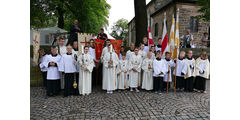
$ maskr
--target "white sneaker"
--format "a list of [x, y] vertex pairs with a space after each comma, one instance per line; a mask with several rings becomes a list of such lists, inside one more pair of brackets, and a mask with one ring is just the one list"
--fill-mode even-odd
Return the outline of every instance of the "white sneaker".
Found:
[[132, 92], [133, 90], [131, 87], [130, 91]]
[[139, 91], [136, 87], [136, 92], [140, 92]]
[[109, 91], [107, 91], [107, 94], [111, 92]]
[[112, 91], [108, 92], [111, 94], [114, 92]]

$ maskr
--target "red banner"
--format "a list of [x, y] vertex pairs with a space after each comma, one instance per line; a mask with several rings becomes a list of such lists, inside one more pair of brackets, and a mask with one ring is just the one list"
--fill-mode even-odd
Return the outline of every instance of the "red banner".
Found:
[[112, 46], [113, 44], [113, 48], [117, 55], [119, 56], [121, 47], [123, 40], [116, 40], [110, 39], [111, 41]]
[[[104, 40], [96, 39], [95, 40], [95, 47], [96, 59], [99, 60], [100, 60], [101, 54], [104, 47], [104, 43], [105, 41]], [[116, 40], [112, 39], [110, 40], [112, 45], [113, 45], [113, 48], [117, 55], [119, 56], [121, 47], [123, 41], [121, 40]]]
[[95, 40], [95, 47], [96, 59], [99, 60], [100, 60], [101, 55], [102, 51], [102, 50], [104, 47], [104, 43], [105, 41], [104, 40], [96, 39]]

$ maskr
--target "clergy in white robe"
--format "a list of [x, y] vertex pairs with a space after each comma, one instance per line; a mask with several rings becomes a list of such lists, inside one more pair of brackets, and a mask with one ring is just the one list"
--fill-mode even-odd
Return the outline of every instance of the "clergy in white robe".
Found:
[[185, 91], [192, 92], [193, 90], [193, 82], [195, 75], [194, 76], [195, 66], [195, 60], [196, 59], [192, 58], [192, 52], [190, 49], [187, 54], [187, 58], [185, 58], [185, 60], [187, 64], [187, 72], [185, 76], [184, 76], [186, 80], [185, 89]]
[[90, 42], [90, 46], [88, 52], [92, 57], [95, 64], [95, 67], [93, 68], [92, 75], [92, 85], [95, 85], [99, 83], [98, 81], [100, 77], [101, 78], [102, 73], [100, 72], [99, 65], [99, 60], [96, 59], [95, 47], [94, 44], [95, 44], [94, 39], [91, 39]]
[[163, 59], [161, 59], [161, 52], [159, 51], [158, 50], [156, 54], [156, 58], [153, 62], [153, 69], [154, 73], [153, 74], [153, 88], [155, 92], [156, 93], [161, 94], [161, 91], [162, 93], [164, 89], [163, 82], [163, 78], [165, 74], [166, 74], [168, 70], [166, 68], [165, 63]]
[[[173, 62], [175, 63], [174, 66], [175, 67], [177, 68], [174, 68], [173, 74], [176, 75], [176, 89], [178, 89], [182, 91], [184, 90], [185, 85], [185, 81], [184, 76], [186, 75], [187, 71], [187, 64], [184, 58], [185, 54], [185, 52], [183, 51], [181, 51], [178, 59]], [[176, 69], [176, 73], [175, 71]]]
[[142, 58], [138, 53], [138, 48], [135, 48], [134, 50], [134, 54], [130, 57], [129, 64], [129, 79], [131, 91], [133, 91], [133, 88], [135, 88], [136, 92], [139, 92], [139, 90], [137, 89], [140, 85], [141, 80], [140, 82], [141, 73], [140, 75], [141, 70]]
[[80, 69], [79, 74], [80, 72], [79, 79], [79, 94], [85, 95], [85, 94], [87, 95], [91, 93], [92, 91], [92, 72], [95, 65], [92, 57], [89, 53], [88, 55], [89, 47], [85, 46], [84, 49], [84, 53], [81, 54], [78, 58], [79, 66], [80, 64]]
[[73, 77], [75, 77], [74, 75], [76, 71], [76, 63], [77, 65], [76, 57], [73, 56], [72, 52], [72, 48], [71, 46], [67, 46], [67, 53], [62, 55], [61, 62], [61, 64], [60, 71], [64, 73], [64, 97], [66, 97], [70, 95], [74, 95], [75, 93], [74, 89], [77, 89], [73, 87], [74, 80], [76, 83], [76, 78]]
[[196, 81], [195, 85], [195, 89], [197, 89], [199, 93], [200, 92], [206, 93], [206, 79], [210, 78], [209, 77], [209, 72], [210, 70], [208, 57], [206, 53], [207, 52], [202, 52], [200, 57], [197, 60], [196, 58], [196, 63], [195, 65], [196, 69], [194, 73], [195, 77], [196, 75], [195, 83]]
[[45, 62], [48, 55], [46, 54], [44, 49], [40, 49], [39, 51], [40, 57], [39, 62], [39, 66], [41, 70], [42, 74], [43, 82], [44, 87], [46, 88], [47, 80], [47, 67], [46, 67], [42, 64]]
[[60, 92], [60, 76], [59, 67], [61, 66], [60, 62], [61, 64], [61, 56], [57, 54], [57, 50], [55, 46], [54, 45], [51, 49], [51, 54], [47, 56], [46, 60], [43, 64], [44, 67], [47, 67], [47, 96], [51, 96], [56, 95]]
[[129, 88], [128, 74], [129, 68], [129, 63], [127, 59], [126, 58], [126, 54], [124, 53], [122, 53], [122, 60], [119, 60], [119, 63], [117, 68], [118, 74], [117, 79], [117, 83], [118, 89], [124, 89]]
[[[148, 46], [148, 41], [147, 37], [144, 37], [143, 40], [144, 49], [143, 49], [147, 54], [149, 51], [149, 47], [151, 46]], [[146, 56], [147, 56], [147, 55], [146, 54]], [[144, 57], [144, 59], [145, 59], [145, 58]]]
[[[138, 54], [141, 56], [142, 60], [143, 61], [146, 57], [147, 59], [147, 53], [148, 52], [144, 51], [144, 44], [141, 44], [140, 47], [140, 51], [139, 49]], [[142, 84], [143, 76], [143, 70], [141, 70], [140, 75], [140, 85], [139, 86], [143, 85]]]
[[[65, 44], [65, 40], [62, 38], [60, 38], [59, 43], [57, 50], [57, 52], [59, 55], [63, 55], [67, 53], [66, 46], [63, 44]], [[61, 73], [60, 75], [61, 79], [60, 81], [61, 85], [61, 89], [64, 89], [64, 74]]]
[[112, 46], [111, 44], [108, 48], [108, 52], [106, 52], [103, 58], [103, 69], [104, 67], [103, 76], [103, 83], [102, 88], [103, 90], [107, 90], [107, 93], [112, 93], [114, 92], [112, 91], [117, 89], [117, 66], [119, 62], [118, 56], [113, 50]]
[[153, 89], [153, 60], [151, 59], [152, 55], [150, 51], [147, 55], [148, 57], [143, 60], [142, 64], [143, 74], [142, 89], [151, 90]]
[[[172, 72], [171, 68], [174, 67], [174, 63], [172, 59], [171, 61], [171, 57], [170, 52], [165, 52], [165, 58], [163, 60], [165, 64], [166, 68], [168, 72], [164, 75], [164, 91], [165, 89], [166, 91], [168, 86], [168, 90], [171, 88], [172, 76]], [[167, 86], [167, 82], [169, 82], [169, 85]]]

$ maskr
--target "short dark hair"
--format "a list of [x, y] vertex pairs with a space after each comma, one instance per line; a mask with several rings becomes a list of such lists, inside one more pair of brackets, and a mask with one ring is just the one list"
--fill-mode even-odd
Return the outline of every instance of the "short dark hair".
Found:
[[54, 46], [51, 46], [51, 49], [56, 49], [58, 47]]
[[86, 48], [90, 48], [88, 46], [84, 46], [84, 50]]
[[158, 54], [162, 52], [159, 50], [155, 53]]
[[110, 39], [107, 39], [106, 42], [109, 41], [110, 43]]
[[123, 56], [126, 56], [126, 53], [124, 52], [120, 54]]
[[38, 52], [45, 52], [45, 49], [41, 48], [41, 50], [40, 48]]
[[103, 28], [99, 29], [104, 31], [104, 29]]
[[167, 51], [166, 53], [165, 51], [165, 55], [169, 54], [171, 53]]

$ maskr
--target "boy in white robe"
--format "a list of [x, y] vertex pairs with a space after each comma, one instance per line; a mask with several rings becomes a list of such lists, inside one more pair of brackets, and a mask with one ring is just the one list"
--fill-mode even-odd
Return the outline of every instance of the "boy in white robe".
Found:
[[78, 61], [80, 66], [80, 69], [79, 74], [80, 72], [79, 79], [79, 86], [78, 84], [79, 90], [79, 94], [85, 95], [85, 94], [87, 95], [91, 93], [92, 91], [92, 75], [93, 67], [95, 66], [92, 56], [89, 54], [88, 53], [89, 48], [90, 47], [86, 46], [84, 48], [84, 54], [82, 54], [78, 57]]
[[134, 55], [134, 51], [135, 45], [136, 44], [132, 43], [130, 45], [130, 50], [127, 51], [126, 55], [126, 59], [129, 60], [132, 55], [133, 53]]
[[41, 70], [43, 79], [43, 85], [46, 89], [47, 79], [47, 67], [46, 67], [42, 64], [45, 62], [48, 55], [46, 54], [44, 49], [40, 49], [39, 52], [40, 57], [39, 62], [39, 66]]
[[[66, 54], [67, 52], [65, 44], [64, 46], [65, 42], [65, 39], [64, 38], [60, 38], [59, 40], [59, 44], [57, 49], [57, 53], [60, 55]], [[61, 89], [64, 89], [64, 76], [61, 72], [60, 76], [61, 78], [60, 84], [61, 82]]]
[[[176, 69], [174, 68], [173, 74], [176, 75], [176, 89], [183, 91], [184, 90], [185, 82], [184, 76], [186, 75], [187, 71], [187, 64], [185, 60], [184, 61], [185, 52], [183, 51], [181, 51], [179, 55], [179, 58], [176, 60], [174, 60], [174, 64], [175, 62], [174, 67], [175, 65]], [[177, 63], [177, 67], [176, 65]]]
[[147, 55], [147, 58], [144, 59], [142, 63], [143, 74], [142, 89], [151, 90], [153, 89], [153, 68], [152, 70], [153, 64], [152, 54], [150, 51]]
[[140, 79], [141, 73], [140, 75], [141, 70], [142, 58], [138, 53], [138, 48], [135, 48], [134, 50], [134, 54], [130, 57], [129, 64], [129, 84], [131, 89], [129, 90], [132, 91], [133, 91], [133, 88], [135, 88], [136, 92], [139, 92], [138, 88], [140, 85], [140, 81], [141, 83]]
[[192, 50], [189, 50], [187, 54], [187, 58], [185, 58], [187, 65], [187, 72], [185, 76], [186, 83], [185, 86], [185, 91], [190, 92], [194, 91], [193, 90], [193, 82], [195, 75], [194, 76], [195, 68], [195, 60], [196, 59], [192, 58]]
[[[163, 59], [165, 64], [166, 68], [168, 71], [164, 76], [164, 89], [166, 92], [168, 86], [168, 91], [171, 87], [172, 77], [172, 72], [171, 68], [174, 67], [174, 63], [172, 59], [171, 61], [171, 56], [170, 52], [165, 52], [165, 58]], [[167, 87], [167, 82], [169, 82], [169, 84]]]
[[161, 94], [161, 91], [162, 93], [164, 89], [163, 86], [163, 80], [164, 74], [166, 74], [168, 70], [167, 70], [163, 59], [161, 59], [161, 52], [159, 51], [158, 50], [156, 54], [156, 58], [153, 62], [153, 72], [154, 70], [153, 77], [153, 86], [155, 93]]
[[76, 71], [76, 63], [77, 65], [76, 57], [73, 56], [72, 52], [72, 48], [69, 44], [69, 46], [67, 46], [67, 53], [62, 55], [61, 62], [61, 64], [60, 71], [64, 73], [64, 97], [66, 97], [70, 95], [74, 95], [75, 91], [73, 90], [77, 88], [74, 88], [73, 85], [74, 81], [76, 81], [76, 78], [75, 80], [74, 75]]
[[108, 93], [112, 94], [114, 89], [115, 91], [117, 88], [117, 71], [116, 71], [118, 63], [119, 63], [118, 55], [113, 51], [113, 49], [112, 45], [108, 46], [108, 48], [107, 46], [108, 50], [105, 54], [103, 58], [103, 69], [104, 67], [103, 74], [103, 87], [102, 85], [103, 90], [107, 90], [107, 94]]
[[198, 93], [202, 92], [203, 93], [207, 93], [206, 90], [206, 79], [210, 78], [209, 77], [209, 70], [210, 72], [209, 63], [208, 57], [206, 53], [207, 52], [202, 52], [199, 58], [197, 60], [196, 58], [196, 63], [195, 65], [196, 69], [194, 73], [196, 77], [195, 81], [196, 83], [195, 88], [195, 90], [196, 88]]
[[128, 82], [128, 78], [129, 64], [128, 60], [126, 58], [126, 53], [123, 52], [122, 55], [122, 60], [119, 60], [118, 69], [117, 68], [118, 72], [118, 78], [117, 82], [118, 80], [117, 86], [118, 84], [118, 89], [124, 89], [129, 88]]
[[51, 96], [56, 95], [60, 92], [60, 74], [59, 69], [61, 60], [61, 56], [57, 54], [57, 49], [54, 45], [52, 48], [51, 46], [51, 54], [47, 56], [46, 61], [43, 63], [44, 67], [47, 67], [47, 96]]

